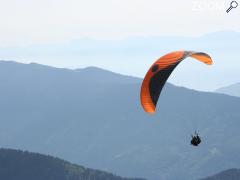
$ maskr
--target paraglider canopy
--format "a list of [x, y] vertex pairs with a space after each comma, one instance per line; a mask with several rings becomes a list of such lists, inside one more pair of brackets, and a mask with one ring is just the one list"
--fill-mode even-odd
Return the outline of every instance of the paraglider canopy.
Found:
[[156, 108], [157, 103], [161, 92], [167, 80], [172, 72], [181, 61], [188, 57], [191, 57], [196, 59], [208, 65], [212, 65], [212, 60], [210, 56], [207, 54], [202, 52], [186, 51], [177, 51], [165, 55], [160, 58], [151, 66], [146, 75], [142, 83], [141, 90], [140, 98], [143, 109], [148, 113], [154, 113]]

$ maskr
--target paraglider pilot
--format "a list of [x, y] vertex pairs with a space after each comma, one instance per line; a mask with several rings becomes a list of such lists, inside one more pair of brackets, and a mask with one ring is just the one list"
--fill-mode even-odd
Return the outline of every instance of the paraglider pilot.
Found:
[[196, 146], [197, 146], [201, 143], [201, 139], [198, 134], [198, 132], [197, 134], [195, 130], [195, 135], [194, 136], [192, 135], [191, 145]]

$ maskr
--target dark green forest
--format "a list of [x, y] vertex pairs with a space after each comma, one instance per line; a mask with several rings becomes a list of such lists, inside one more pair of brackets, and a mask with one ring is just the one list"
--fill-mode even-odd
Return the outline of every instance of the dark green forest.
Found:
[[78, 165], [72, 164], [66, 161], [53, 157], [36, 153], [31, 153], [26, 151], [7, 149], [0, 149], [0, 179], [3, 180], [145, 180], [138, 178], [125, 178], [101, 171], [87, 168]]

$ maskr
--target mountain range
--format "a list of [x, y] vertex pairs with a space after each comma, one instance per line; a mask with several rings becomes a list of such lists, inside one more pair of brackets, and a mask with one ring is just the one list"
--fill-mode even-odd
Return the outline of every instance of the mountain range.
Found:
[[230, 169], [223, 171], [215, 175], [205, 178], [204, 178], [200, 180], [239, 180], [240, 178], [240, 170], [238, 169]]
[[232, 84], [232, 85], [220, 88], [216, 90], [216, 92], [226, 94], [233, 96], [235, 96], [240, 97], [240, 83], [235, 83], [237, 84]]
[[189, 50], [206, 52], [213, 58], [213, 65], [208, 67], [190, 58], [186, 60], [174, 71], [174, 75], [169, 78], [170, 82], [183, 86], [206, 91], [213, 91], [216, 89], [239, 81], [240, 73], [239, 68], [240, 64], [238, 58], [240, 36], [240, 32], [228, 31], [222, 31], [220, 32], [215, 32], [196, 37], [167, 36], [147, 37], [130, 37], [125, 39], [115, 40], [100, 40], [85, 38], [76, 39], [68, 42], [63, 42], [48, 44], [35, 44], [26, 46], [14, 47], [0, 47], [0, 59], [5, 60], [12, 60], [26, 63], [35, 62], [52, 66], [73, 68], [95, 66], [110, 70], [116, 72], [142, 77], [153, 62], [161, 56], [172, 51], [183, 50]]
[[[36, 64], [22, 64], [14, 62], [0, 61], [0, 147], [20, 149], [47, 154], [89, 167], [115, 173], [125, 177], [140, 177], [152, 180], [194, 180], [205, 177], [226, 169], [240, 167], [240, 146], [238, 142], [240, 138], [240, 110], [240, 98], [216, 93], [202, 92], [167, 84], [164, 88], [157, 107], [157, 113], [153, 115], [146, 114], [141, 107], [139, 100], [139, 94], [141, 83], [141, 79], [115, 73], [94, 67], [73, 70], [57, 68]], [[190, 145], [191, 135], [196, 130], [202, 138], [202, 142], [198, 148]]]

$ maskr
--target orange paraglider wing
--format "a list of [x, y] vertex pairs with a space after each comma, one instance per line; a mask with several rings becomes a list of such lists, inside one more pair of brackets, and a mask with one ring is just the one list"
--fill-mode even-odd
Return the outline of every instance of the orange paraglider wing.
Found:
[[206, 64], [211, 65], [212, 61], [211, 57], [207, 54], [202, 52], [184, 51], [177, 51], [165, 55], [160, 58], [151, 66], [146, 75], [142, 83], [141, 90], [140, 99], [141, 97], [141, 103], [144, 110], [149, 113], [154, 113], [157, 105], [158, 99], [165, 84], [168, 78], [177, 65], [183, 60], [188, 57], [191, 57], [196, 59]]

